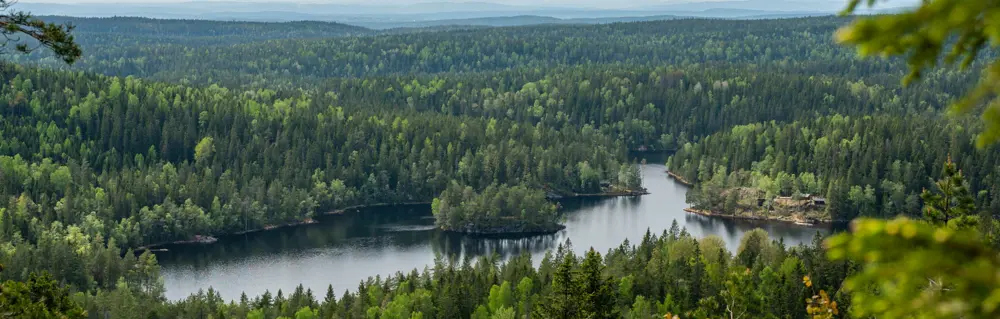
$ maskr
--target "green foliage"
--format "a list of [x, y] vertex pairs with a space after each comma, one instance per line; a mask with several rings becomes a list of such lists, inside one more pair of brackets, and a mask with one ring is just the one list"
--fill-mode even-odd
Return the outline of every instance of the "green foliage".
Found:
[[744, 235], [741, 239], [736, 258], [743, 266], [749, 268], [753, 267], [755, 262], [762, 256], [765, 255], [770, 248], [770, 242], [767, 232], [759, 228], [755, 229], [744, 234]]
[[214, 139], [211, 137], [203, 137], [197, 144], [194, 149], [195, 153], [194, 154], [195, 161], [200, 163], [208, 161], [214, 151]]
[[304, 307], [295, 312], [294, 319], [314, 319], [319, 318], [318, 316], [318, 312], [315, 310], [313, 310], [308, 307]]
[[[0, 145], [0, 164], [4, 169], [0, 193], [21, 203], [5, 201], [11, 213], [2, 215], [12, 225], [27, 225], [20, 235], [30, 243], [40, 236], [34, 232], [57, 220], [65, 226], [80, 224], [91, 211], [103, 232], [86, 234], [93, 240], [114, 238], [123, 248], [190, 239], [195, 235], [221, 234], [298, 221], [325, 212], [354, 205], [430, 201], [448, 186], [451, 180], [483, 190], [491, 184], [550, 189], [558, 193], [582, 192], [577, 164], [585, 161], [601, 180], [617, 176], [625, 157], [622, 147], [601, 133], [517, 123], [509, 120], [466, 119], [434, 114], [404, 114], [392, 112], [345, 111], [305, 97], [285, 98], [234, 94], [218, 87], [202, 89], [72, 73], [51, 72], [5, 65], [1, 76], [16, 85], [0, 87], [0, 94], [16, 101], [16, 96], [31, 95], [42, 104], [38, 112], [27, 112], [19, 103], [0, 109], [4, 140]], [[81, 103], [88, 111], [72, 111]], [[547, 204], [538, 211], [549, 212]], [[494, 133], [486, 134], [488, 125]]]
[[508, 307], [503, 307], [505, 308], [501, 308], [494, 312], [490, 319], [514, 319], [516, 318], [516, 314], [512, 308]]
[[[1000, 25], [996, 17], [1000, 12], [1000, 5], [992, 1], [982, 0], [925, 0], [917, 7], [900, 13], [861, 18], [836, 33], [836, 41], [856, 46], [861, 55], [879, 55], [884, 56], [905, 55], [911, 72], [903, 81], [908, 83], [920, 77], [925, 71], [938, 65], [943, 60], [946, 65], [961, 61], [961, 67], [966, 68], [973, 64], [983, 50], [996, 47], [1000, 42]], [[984, 102], [988, 104], [984, 112], [985, 131], [979, 136], [979, 145], [984, 146], [1000, 139], [1000, 101], [995, 98], [1000, 89], [1000, 64], [993, 60], [977, 87], [952, 107], [957, 112], [967, 112], [978, 108]], [[851, 13], [861, 4], [863, 0], [852, 0], [844, 13]], [[868, 5], [873, 5], [878, 0], [867, 0]]]
[[523, 186], [489, 185], [481, 192], [477, 192], [471, 187], [452, 182], [432, 203], [432, 210], [437, 225], [446, 230], [477, 233], [546, 232], [560, 229], [558, 222], [560, 217], [555, 204], [548, 201], [544, 192]]
[[580, 282], [576, 280], [578, 270], [576, 257], [571, 253], [564, 256], [552, 275], [551, 292], [548, 298], [536, 308], [536, 314], [543, 318], [560, 319], [581, 318], [585, 316], [584, 309], [581, 308], [582, 302], [582, 288]]
[[939, 226], [950, 226], [956, 228], [976, 227], [979, 222], [976, 212], [975, 201], [961, 172], [949, 158], [941, 172], [942, 178], [936, 182], [934, 191], [924, 190], [921, 196], [924, 202], [924, 218], [933, 224]]
[[[28, 53], [42, 46], [46, 47], [57, 57], [67, 64], [74, 64], [82, 55], [82, 50], [75, 41], [72, 32], [74, 28], [72, 24], [62, 24], [48, 23], [34, 17], [29, 13], [11, 10], [12, 5], [16, 4], [16, 0], [0, 0], [0, 11], [4, 12], [0, 16], [0, 33], [6, 39], [0, 45], [6, 47], [13, 42], [16, 50], [21, 53]], [[34, 42], [21, 41], [19, 37], [23, 35], [30, 37]]]
[[618, 171], [617, 181], [620, 186], [625, 188], [629, 190], [637, 190], [642, 188], [642, 176], [640, 171], [637, 165], [632, 165], [624, 164]]
[[40, 276], [32, 273], [25, 282], [9, 280], [0, 285], [0, 316], [7, 318], [31, 318], [36, 319], [55, 318], [86, 318], [87, 313], [71, 299], [67, 289], [55, 281], [48, 273], [44, 273]]
[[745, 318], [754, 313], [760, 313], [761, 301], [762, 296], [755, 293], [752, 284], [748, 277], [752, 275], [749, 267], [742, 272], [738, 270], [730, 272], [723, 289], [720, 294], [721, 299], [724, 306], [724, 311], [729, 317], [734, 319]]
[[583, 261], [580, 266], [580, 274], [581, 292], [583, 295], [583, 299], [580, 303], [583, 316], [587, 318], [602, 319], [619, 318], [614, 284], [613, 280], [605, 275], [605, 267], [600, 255], [592, 247], [586, 254]]
[[756, 206], [757, 193], [766, 200], [778, 196], [825, 195], [825, 210], [831, 219], [848, 221], [857, 216], [892, 217], [899, 215], [922, 216], [921, 195], [925, 189], [936, 191], [937, 186], [930, 181], [930, 177], [939, 175], [943, 168], [940, 163], [948, 161], [949, 153], [957, 154], [953, 166], [963, 168], [963, 177], [967, 179], [967, 194], [984, 192], [982, 196], [972, 198], [977, 206], [997, 210], [1000, 190], [995, 168], [1000, 164], [995, 147], [976, 148], [973, 142], [979, 124], [967, 119], [952, 119], [927, 114], [901, 117], [884, 115], [853, 117], [837, 115], [787, 123], [763, 123], [735, 127], [731, 130], [714, 134], [697, 143], [686, 144], [673, 155], [668, 164], [672, 171], [697, 185], [687, 196], [694, 207], [732, 214], [726, 207], [726, 194], [741, 193], [737, 207], [743, 210], [766, 210]]
[[491, 287], [489, 297], [489, 309], [493, 314], [499, 311], [503, 308], [511, 309], [513, 305], [513, 292], [511, 289], [510, 282], [504, 281], [501, 286], [494, 285]]
[[862, 270], [845, 280], [845, 288], [851, 292], [852, 315], [861, 317], [896, 318], [994, 318], [1000, 315], [1000, 277], [996, 271], [1000, 264], [997, 252], [985, 246], [976, 232], [962, 231], [904, 219], [886, 221], [864, 219], [853, 222], [852, 233], [838, 235], [828, 240], [829, 256], [837, 260], [850, 260], [864, 264]]

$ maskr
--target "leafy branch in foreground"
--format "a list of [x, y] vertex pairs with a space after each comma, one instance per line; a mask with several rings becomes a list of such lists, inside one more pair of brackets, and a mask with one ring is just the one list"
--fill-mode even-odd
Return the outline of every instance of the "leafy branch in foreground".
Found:
[[[850, 25], [840, 29], [835, 35], [837, 42], [856, 46], [862, 56], [880, 55], [884, 57], [902, 55], [906, 56], [910, 72], [903, 80], [907, 84], [919, 78], [924, 70], [937, 66], [942, 60], [945, 65], [959, 64], [962, 69], [968, 68], [986, 47], [996, 48], [1000, 43], [1000, 2], [984, 0], [925, 0], [916, 8], [900, 13], [859, 18]], [[983, 116], [986, 128], [979, 138], [979, 145], [983, 146], [1000, 140], [1000, 99], [996, 98], [1000, 90], [1000, 64], [995, 59], [987, 69], [978, 86], [951, 107], [954, 113], [965, 113], [987, 103]], [[878, 0], [851, 0], [842, 14], [852, 14], [863, 2], [872, 7]]]
[[843, 287], [851, 292], [852, 313], [855, 317], [900, 318], [997, 318], [1000, 314], [1000, 272], [1000, 255], [983, 243], [977, 232], [956, 230], [902, 218], [890, 221], [871, 219], [859, 219], [852, 224], [852, 232], [831, 237], [826, 243], [829, 257], [834, 260], [849, 260], [865, 264], [862, 270], [846, 280]]
[[[82, 56], [82, 50], [75, 41], [72, 33], [74, 25], [49, 23], [36, 18], [27, 12], [10, 10], [12, 6], [16, 4], [17, 0], [0, 0], [0, 34], [4, 39], [0, 44], [5, 47], [13, 42], [17, 52], [29, 53], [41, 47], [47, 47], [58, 57], [68, 64], [73, 64]], [[25, 35], [36, 40], [38, 44], [29, 44], [20, 38]]]
[[[9, 280], [5, 282], [0, 282], [0, 318], [63, 318], [67, 319], [86, 318], [86, 312], [70, 298], [67, 288], [62, 286], [47, 273], [43, 271], [42, 275], [30, 274], [28, 280], [22, 282]], [[0, 272], [4, 267], [0, 263]]]

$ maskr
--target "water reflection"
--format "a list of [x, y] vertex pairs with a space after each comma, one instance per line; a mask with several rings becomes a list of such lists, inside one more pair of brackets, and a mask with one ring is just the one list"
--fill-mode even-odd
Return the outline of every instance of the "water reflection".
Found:
[[566, 238], [565, 230], [555, 234], [522, 238], [481, 238], [465, 236], [458, 234], [437, 232], [432, 243], [433, 253], [441, 255], [453, 262], [459, 262], [466, 258], [472, 258], [485, 255], [496, 254], [503, 260], [525, 253], [536, 255], [542, 254], [546, 251], [552, 249], [565, 242]]
[[668, 179], [663, 165], [649, 164], [642, 166], [644, 181], [652, 194], [642, 197], [601, 199], [587, 198], [572, 199], [561, 202], [566, 216], [566, 229], [553, 235], [518, 238], [482, 238], [442, 232], [434, 228], [428, 205], [371, 208], [350, 214], [320, 217], [317, 224], [224, 238], [214, 245], [169, 247], [169, 251], [157, 254], [162, 266], [168, 299], [180, 299], [198, 290], [213, 287], [225, 298], [238, 298], [242, 291], [250, 295], [263, 293], [264, 289], [292, 289], [300, 283], [316, 291], [324, 291], [331, 283], [337, 291], [355, 288], [360, 281], [370, 276], [407, 272], [414, 268], [422, 269], [433, 262], [437, 254], [453, 261], [496, 253], [503, 259], [528, 252], [537, 263], [546, 252], [568, 241], [572, 241], [574, 249], [580, 252], [592, 247], [602, 252], [620, 245], [624, 240], [639, 241], [647, 230], [658, 233], [670, 228], [674, 221], [696, 237], [715, 235], [723, 239], [731, 250], [735, 250], [743, 233], [757, 227], [767, 230], [771, 235], [783, 237], [787, 245], [811, 242], [816, 233], [829, 233], [829, 228], [808, 228], [794, 225], [727, 220], [684, 213], [686, 187]]

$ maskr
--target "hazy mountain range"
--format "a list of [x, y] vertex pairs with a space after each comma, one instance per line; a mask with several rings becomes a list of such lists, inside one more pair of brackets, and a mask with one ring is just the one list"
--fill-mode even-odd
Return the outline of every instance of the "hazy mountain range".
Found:
[[[543, 6], [515, 5], [487, 2], [430, 2], [404, 5], [324, 3], [213, 1], [158, 3], [36, 3], [20, 2], [16, 8], [42, 15], [54, 15], [86, 17], [134, 16], [156, 18], [258, 21], [334, 21], [373, 28], [416, 27], [442, 25], [477, 25], [498, 26], [555, 23], [598, 23], [665, 19], [681, 17], [748, 18], [772, 18], [834, 14], [845, 6], [846, 0], [736, 0], [732, 1], [711, 1], [627, 6], [620, 9], [606, 9], [583, 6]], [[909, 1], [897, 1], [896, 5]]]

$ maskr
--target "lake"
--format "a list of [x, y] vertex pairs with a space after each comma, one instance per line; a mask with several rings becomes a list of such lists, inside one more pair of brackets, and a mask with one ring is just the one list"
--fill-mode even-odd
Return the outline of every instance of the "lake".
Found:
[[[638, 243], [648, 229], [658, 235], [675, 221], [696, 237], [715, 235], [723, 239], [731, 251], [735, 251], [743, 233], [758, 227], [784, 240], [788, 246], [811, 242], [817, 233], [829, 234], [830, 227], [807, 227], [784, 223], [750, 222], [708, 217], [684, 213], [686, 187], [667, 178], [665, 165], [645, 164], [641, 166], [645, 185], [651, 194], [641, 197], [607, 198], [579, 198], [560, 201], [566, 216], [566, 229], [556, 234], [516, 239], [482, 238], [442, 232], [434, 228], [429, 205], [370, 208], [351, 213], [318, 217], [319, 223], [237, 236], [224, 237], [212, 245], [173, 246], [166, 252], [157, 253], [168, 299], [176, 300], [212, 286], [224, 299], [238, 299], [242, 291], [253, 297], [268, 289], [289, 292], [301, 283], [321, 296], [331, 283], [339, 296], [345, 290], [354, 290], [362, 280], [375, 275], [385, 276], [431, 265], [438, 255], [458, 260], [465, 257], [495, 253], [506, 257], [529, 252], [537, 264], [548, 250], [570, 240], [575, 251], [584, 252], [592, 246], [601, 253], [620, 245], [625, 239]], [[663, 162], [658, 155], [655, 162]]]

